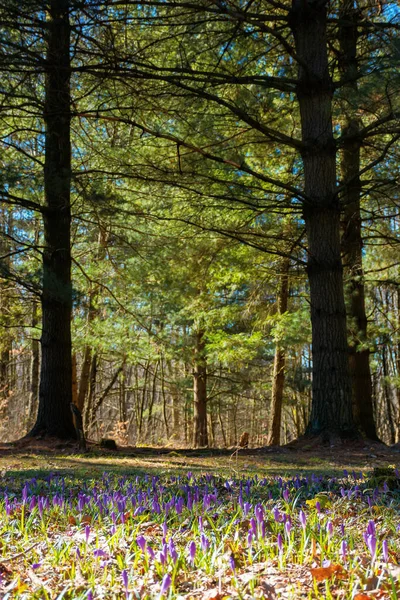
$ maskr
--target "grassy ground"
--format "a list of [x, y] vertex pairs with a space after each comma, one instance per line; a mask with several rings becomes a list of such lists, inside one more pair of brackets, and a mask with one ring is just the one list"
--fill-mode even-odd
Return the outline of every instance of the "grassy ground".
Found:
[[381, 445], [355, 444], [347, 447], [311, 449], [307, 447], [270, 452], [264, 451], [229, 453], [131, 449], [128, 454], [91, 452], [85, 455], [72, 454], [70, 449], [22, 448], [7, 446], [0, 448], [0, 597], [5, 599], [88, 598], [201, 598], [205, 600], [221, 600], [225, 598], [350, 598], [357, 600], [372, 598], [400, 598], [400, 479], [396, 470], [399, 454]]

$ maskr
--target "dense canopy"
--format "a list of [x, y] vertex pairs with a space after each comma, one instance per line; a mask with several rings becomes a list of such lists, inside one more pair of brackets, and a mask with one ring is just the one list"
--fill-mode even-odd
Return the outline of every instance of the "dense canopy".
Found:
[[399, 168], [400, 13], [396, 3], [349, 0], [202, 0], [190, 1], [158, 0], [0, 0], [0, 155], [1, 159], [0, 216], [0, 435], [5, 441], [25, 434], [70, 438], [83, 433], [91, 440], [114, 437], [119, 443], [236, 446], [246, 431], [251, 445], [282, 444], [305, 433], [328, 440], [361, 435], [391, 443], [398, 441], [400, 414]]

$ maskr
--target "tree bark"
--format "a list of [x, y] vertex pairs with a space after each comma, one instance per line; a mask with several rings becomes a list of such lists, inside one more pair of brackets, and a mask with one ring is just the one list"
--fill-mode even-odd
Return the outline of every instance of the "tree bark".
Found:
[[0, 348], [0, 400], [3, 400], [2, 405], [5, 410], [7, 409], [9, 396], [12, 389], [12, 378], [10, 366], [12, 353], [12, 341], [10, 317], [11, 311], [11, 304], [12, 284], [8, 277], [11, 267], [11, 259], [8, 255], [11, 249], [9, 239], [7, 236], [12, 234], [12, 211], [7, 208], [3, 208], [0, 214], [1, 219], [0, 224], [0, 254], [6, 256], [2, 260], [0, 266], [0, 277], [4, 268], [4, 277], [1, 282], [0, 293], [0, 325], [1, 329]]
[[44, 180], [45, 206], [43, 211], [44, 231], [42, 310], [42, 336], [41, 340], [42, 356], [40, 380], [38, 417], [30, 435], [48, 435], [63, 438], [76, 438], [70, 407], [72, 399], [71, 322], [72, 306], [70, 231], [71, 216], [70, 195], [71, 173], [70, 114], [70, 29], [68, 0], [50, 0], [48, 4], [46, 75], [44, 119], [46, 130]]
[[85, 428], [88, 434], [90, 433], [90, 426], [96, 392], [97, 377], [98, 363], [98, 358], [97, 354], [92, 354], [89, 376], [88, 391], [87, 400], [84, 404], [84, 420]]
[[332, 123], [332, 105], [333, 87], [328, 67], [326, 2], [315, 0], [294, 0], [290, 21], [295, 40], [295, 48], [299, 63], [297, 94], [300, 110], [303, 146], [302, 153], [305, 198], [303, 211], [308, 239], [308, 275], [310, 290], [313, 366], [313, 392], [311, 416], [307, 429], [309, 435], [322, 435], [327, 438], [354, 435], [356, 431], [352, 415], [351, 382], [349, 367], [340, 234], [340, 211], [336, 188], [336, 152]]
[[205, 354], [205, 340], [203, 331], [198, 331], [195, 335], [195, 352], [193, 368], [194, 396], [194, 420], [193, 443], [194, 447], [203, 447], [208, 446], [207, 415], [207, 368]]
[[[271, 415], [270, 420], [271, 424], [269, 434], [267, 440], [267, 445], [280, 445], [280, 438], [283, 398], [284, 385], [285, 379], [285, 363], [286, 355], [285, 350], [277, 340], [274, 359], [273, 376], [270, 410]], [[282, 259], [277, 301], [277, 311], [279, 315], [283, 315], [287, 310], [288, 306], [289, 288], [289, 259]]]
[[[343, 130], [344, 140], [341, 159], [341, 172], [344, 189], [342, 196], [342, 251], [346, 285], [349, 337], [349, 363], [352, 380], [353, 402], [353, 412], [356, 423], [368, 438], [378, 440], [374, 418], [370, 364], [370, 352], [367, 342], [367, 319], [365, 305], [365, 291], [362, 258], [363, 241], [362, 236], [362, 224], [360, 206], [361, 188], [360, 173], [360, 141], [357, 137], [360, 131], [362, 124], [356, 114], [358, 89], [357, 79], [358, 75], [357, 46], [358, 35], [359, 9], [354, 6], [353, 0], [342, 0], [340, 14], [340, 26], [339, 30], [340, 52], [339, 68], [343, 79], [347, 80], [347, 84], [343, 86], [344, 101], [343, 106], [344, 123]], [[362, 349], [356, 349], [361, 343]]]
[[[90, 381], [90, 372], [91, 368], [93, 351], [90, 345], [86, 345], [85, 347], [79, 383], [79, 389], [77, 401], [77, 405], [81, 413], [83, 414], [84, 410], [85, 401], [88, 394]], [[96, 284], [91, 284], [88, 297], [87, 329], [90, 333], [92, 323], [98, 315], [97, 303], [99, 292], [99, 286]], [[107, 231], [99, 224], [98, 245], [97, 244], [96, 261], [101, 261], [105, 259], [106, 255], [107, 237]]]
[[[28, 428], [32, 427], [33, 424], [36, 417], [38, 406], [39, 380], [40, 358], [40, 346], [38, 338], [32, 337], [31, 350], [30, 373], [30, 382], [28, 414]], [[38, 321], [38, 309], [37, 302], [33, 300], [32, 307], [32, 316], [31, 325], [33, 329], [37, 327]], [[33, 337], [35, 334], [33, 331]]]

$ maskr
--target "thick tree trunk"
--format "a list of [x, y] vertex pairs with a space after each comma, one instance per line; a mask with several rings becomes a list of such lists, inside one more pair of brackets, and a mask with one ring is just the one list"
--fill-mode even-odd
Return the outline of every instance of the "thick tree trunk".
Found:
[[194, 385], [193, 389], [194, 393], [194, 404], [193, 443], [194, 447], [201, 447], [208, 446], [207, 417], [207, 370], [206, 359], [204, 354], [205, 348], [204, 332], [200, 331], [195, 334], [196, 339], [193, 371]]
[[72, 394], [71, 325], [72, 303], [70, 232], [71, 213], [70, 200], [71, 166], [70, 121], [70, 32], [68, 0], [50, 0], [48, 4], [46, 77], [44, 118], [46, 129], [44, 177], [45, 205], [43, 214], [44, 226], [42, 313], [42, 335], [41, 342], [42, 354], [39, 397], [39, 409], [37, 419], [31, 435], [48, 435], [64, 438], [76, 437], [70, 406]]
[[[378, 439], [374, 420], [370, 363], [370, 351], [367, 344], [367, 319], [365, 305], [364, 275], [362, 261], [363, 242], [362, 238], [360, 202], [361, 193], [360, 168], [360, 142], [357, 138], [362, 125], [356, 114], [358, 87], [357, 82], [358, 72], [357, 49], [359, 9], [355, 7], [353, 0], [342, 0], [341, 4], [339, 37], [341, 54], [339, 64], [342, 78], [349, 82], [341, 89], [344, 96], [343, 110], [344, 120], [343, 134], [350, 136], [344, 141], [341, 159], [341, 172], [344, 189], [342, 196], [343, 211], [342, 216], [342, 250], [345, 273], [349, 332], [349, 361], [353, 392], [353, 412], [356, 423], [369, 439]], [[357, 345], [362, 345], [361, 350], [357, 349]]]
[[351, 380], [349, 371], [346, 320], [341, 255], [340, 226], [340, 212], [336, 189], [336, 153], [332, 124], [332, 101], [333, 87], [328, 67], [326, 2], [315, 0], [294, 0], [291, 21], [299, 67], [297, 94], [300, 109], [303, 147], [302, 153], [305, 192], [304, 215], [308, 239], [308, 274], [310, 290], [313, 364], [313, 394], [311, 415], [307, 430], [308, 434], [322, 434], [326, 437], [352, 435], [356, 431], [352, 415]]
[[[285, 379], [285, 363], [286, 355], [285, 350], [278, 341], [275, 350], [273, 373], [272, 389], [270, 411], [271, 415], [270, 420], [270, 429], [267, 441], [267, 445], [280, 445], [280, 438], [283, 398], [284, 385]], [[281, 266], [281, 270], [277, 300], [277, 310], [279, 315], [284, 314], [287, 310], [288, 306], [289, 288], [289, 259], [283, 259]]]

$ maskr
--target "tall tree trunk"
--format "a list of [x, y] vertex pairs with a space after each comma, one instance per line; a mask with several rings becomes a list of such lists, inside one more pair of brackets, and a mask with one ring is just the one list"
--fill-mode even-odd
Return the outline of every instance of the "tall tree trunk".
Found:
[[[280, 438], [282, 411], [284, 385], [285, 377], [285, 361], [286, 357], [285, 350], [278, 341], [276, 345], [274, 360], [272, 389], [270, 411], [271, 415], [270, 420], [270, 429], [267, 441], [267, 445], [280, 445]], [[289, 269], [290, 261], [286, 258], [282, 260], [277, 299], [277, 311], [279, 315], [283, 315], [287, 310], [288, 306], [289, 288]]]
[[12, 214], [11, 210], [4, 207], [0, 214], [1, 218], [0, 225], [0, 255], [4, 256], [0, 265], [0, 276], [4, 277], [1, 282], [0, 293], [0, 327], [1, 331], [0, 342], [0, 400], [3, 400], [3, 409], [7, 409], [8, 401], [12, 385], [12, 378], [10, 364], [12, 353], [12, 341], [10, 317], [11, 307], [11, 291], [12, 283], [8, 278], [11, 266], [11, 259], [9, 254], [11, 250], [10, 244], [8, 236], [12, 234]]
[[395, 421], [393, 413], [392, 398], [392, 392], [389, 379], [390, 375], [388, 367], [387, 354], [387, 350], [385, 346], [382, 346], [382, 357], [383, 379], [383, 394], [385, 399], [387, 420], [385, 424], [387, 425], [388, 443], [392, 445], [395, 441], [396, 430], [395, 429]]
[[[85, 347], [79, 383], [79, 389], [77, 401], [78, 410], [83, 414], [84, 410], [85, 401], [89, 391], [90, 373], [92, 361], [92, 355], [93, 351], [90, 345], [86, 345]], [[99, 286], [96, 284], [92, 284], [89, 291], [88, 302], [87, 325], [88, 332], [90, 332], [92, 323], [98, 314], [97, 301], [99, 293]], [[96, 261], [101, 261], [105, 259], [107, 242], [107, 232], [100, 224], [99, 228], [98, 241], [96, 256]]]
[[70, 114], [70, 41], [69, 0], [50, 0], [48, 4], [46, 76], [44, 118], [46, 130], [44, 179], [45, 205], [43, 213], [44, 229], [42, 312], [42, 336], [41, 341], [42, 353], [39, 396], [39, 408], [36, 422], [30, 435], [44, 434], [64, 438], [76, 437], [70, 406], [72, 399], [71, 322], [72, 304], [70, 231], [71, 217], [70, 195], [71, 173]]
[[[365, 305], [365, 291], [362, 258], [363, 242], [362, 238], [360, 202], [361, 193], [360, 168], [360, 142], [358, 137], [362, 124], [357, 116], [358, 76], [357, 45], [360, 13], [353, 0], [341, 0], [339, 37], [340, 43], [340, 56], [339, 65], [342, 77], [348, 83], [341, 88], [344, 95], [343, 111], [344, 121], [343, 131], [344, 139], [341, 161], [342, 182], [345, 187], [342, 196], [343, 211], [342, 216], [342, 250], [346, 284], [349, 336], [349, 361], [353, 393], [353, 412], [356, 423], [369, 439], [378, 439], [374, 420], [371, 375], [369, 358], [370, 352], [367, 342], [367, 319]], [[361, 344], [361, 350], [356, 348]]]
[[32, 317], [31, 324], [33, 331], [33, 335], [31, 345], [30, 377], [29, 403], [28, 408], [28, 428], [32, 427], [37, 414], [38, 404], [39, 382], [40, 354], [40, 347], [39, 340], [35, 337], [35, 331], [34, 331], [38, 324], [38, 306], [36, 301], [34, 300], [32, 304]]
[[181, 415], [181, 408], [182, 400], [180, 397], [179, 388], [177, 382], [180, 376], [179, 371], [178, 365], [174, 366], [172, 360], [168, 360], [167, 364], [171, 402], [172, 413], [173, 435], [174, 441], [179, 441], [182, 437], [182, 426], [180, 417]]
[[205, 355], [205, 340], [203, 331], [198, 331], [195, 335], [195, 352], [193, 368], [194, 413], [193, 432], [193, 443], [194, 447], [201, 447], [208, 446], [207, 417], [207, 367]]
[[349, 367], [340, 234], [340, 211], [336, 188], [336, 151], [332, 125], [332, 104], [333, 86], [328, 67], [326, 2], [319, 0], [294, 0], [291, 16], [291, 25], [295, 40], [295, 48], [299, 63], [297, 94], [300, 110], [303, 147], [302, 151], [305, 196], [303, 208], [308, 240], [308, 276], [310, 289], [313, 365], [313, 394], [311, 415], [307, 430], [310, 435], [322, 434], [326, 438], [351, 435], [356, 431], [352, 415], [351, 382]]
[[93, 354], [91, 361], [89, 376], [89, 380], [87, 400], [84, 404], [84, 420], [85, 426], [88, 430], [88, 435], [90, 432], [90, 425], [92, 421], [91, 417], [93, 413], [94, 404], [96, 392], [97, 377], [98, 363], [98, 358], [97, 354]]

